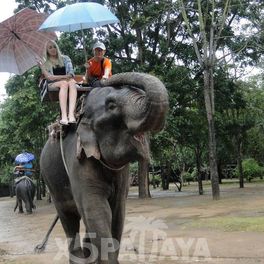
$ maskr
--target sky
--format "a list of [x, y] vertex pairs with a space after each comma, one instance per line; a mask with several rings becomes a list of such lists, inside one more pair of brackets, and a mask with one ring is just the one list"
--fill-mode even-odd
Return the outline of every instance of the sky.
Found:
[[[14, 14], [13, 12], [15, 8], [16, 8], [18, 4], [14, 1], [16, 0], [1, 0], [0, 17], [0, 23]], [[4, 86], [7, 81], [11, 75], [12, 74], [8, 73], [0, 72], [0, 101], [2, 101], [6, 94]]]

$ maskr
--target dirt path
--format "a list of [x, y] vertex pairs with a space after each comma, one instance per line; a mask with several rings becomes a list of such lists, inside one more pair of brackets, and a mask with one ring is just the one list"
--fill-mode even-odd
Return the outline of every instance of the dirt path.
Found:
[[[121, 247], [120, 264], [143, 263], [155, 263], [159, 264], [182, 263], [250, 264], [257, 263], [264, 263], [264, 184], [247, 184], [245, 190], [233, 185], [227, 185], [221, 186], [221, 201], [213, 201], [210, 192], [210, 186], [205, 186], [205, 195], [201, 196], [196, 194], [197, 186], [186, 186], [180, 194], [173, 188], [169, 191], [152, 190], [153, 199], [138, 200], [135, 186], [131, 189], [127, 205], [126, 224]], [[0, 198], [0, 263], [41, 264], [47, 263], [62, 264], [67, 264], [67, 243], [60, 223], [58, 223], [53, 231], [45, 252], [41, 254], [34, 254], [33, 250], [36, 245], [41, 242], [47, 230], [55, 215], [55, 210], [52, 204], [48, 204], [45, 200], [37, 202], [37, 210], [31, 215], [14, 213], [15, 198]]]

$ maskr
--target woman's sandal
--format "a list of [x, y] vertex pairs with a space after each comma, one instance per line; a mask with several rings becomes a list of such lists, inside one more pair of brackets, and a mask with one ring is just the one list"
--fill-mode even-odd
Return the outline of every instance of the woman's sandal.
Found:
[[75, 124], [76, 123], [76, 119], [74, 118], [70, 118], [68, 122], [70, 124]]
[[64, 120], [62, 119], [58, 122], [62, 125], [68, 125], [69, 121], [68, 123], [68, 120]]

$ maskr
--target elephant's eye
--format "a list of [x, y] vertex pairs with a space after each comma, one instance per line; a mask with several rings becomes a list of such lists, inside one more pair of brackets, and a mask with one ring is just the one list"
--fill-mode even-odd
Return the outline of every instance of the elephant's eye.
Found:
[[107, 105], [107, 110], [113, 110], [117, 107], [116, 103], [112, 102], [109, 102]]

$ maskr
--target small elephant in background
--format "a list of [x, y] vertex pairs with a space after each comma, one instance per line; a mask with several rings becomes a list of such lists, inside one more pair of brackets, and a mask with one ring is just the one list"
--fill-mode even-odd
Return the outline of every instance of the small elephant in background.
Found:
[[27, 214], [32, 214], [32, 209], [35, 209], [36, 207], [33, 202], [35, 194], [35, 186], [33, 182], [29, 177], [25, 176], [18, 178], [15, 182], [16, 206], [15, 204], [14, 213], [16, 210], [18, 206], [19, 208], [19, 213], [23, 213], [24, 212], [23, 209], [22, 201], [24, 202]]

